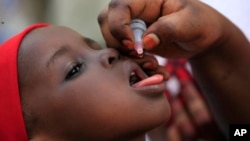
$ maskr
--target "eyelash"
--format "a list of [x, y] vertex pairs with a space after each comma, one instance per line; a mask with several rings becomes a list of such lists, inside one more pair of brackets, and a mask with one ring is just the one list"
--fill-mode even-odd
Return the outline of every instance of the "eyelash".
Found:
[[71, 80], [72, 79], [78, 75], [82, 68], [82, 65], [84, 64], [80, 63], [79, 64], [75, 64], [70, 70], [67, 74], [65, 79], [67, 80]]

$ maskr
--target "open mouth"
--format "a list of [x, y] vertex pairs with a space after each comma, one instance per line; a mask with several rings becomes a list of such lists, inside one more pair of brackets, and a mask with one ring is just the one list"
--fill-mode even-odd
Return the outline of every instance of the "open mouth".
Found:
[[148, 76], [138, 65], [132, 64], [132, 66], [130, 70], [129, 77], [129, 85], [132, 87], [136, 88], [148, 86], [152, 85], [156, 85], [161, 83], [165, 80], [163, 80], [163, 76], [160, 74], [155, 74], [151, 76]]
[[165, 90], [166, 88], [164, 83], [164, 79], [162, 74], [147, 75], [139, 65], [129, 60], [124, 62], [124, 70], [125, 70], [128, 84], [132, 89], [133, 90], [141, 94], [154, 96], [160, 94], [162, 94]]
[[136, 84], [137, 83], [143, 79], [138, 75], [139, 74], [135, 71], [133, 71], [130, 73], [129, 82], [130, 86], [132, 86]]

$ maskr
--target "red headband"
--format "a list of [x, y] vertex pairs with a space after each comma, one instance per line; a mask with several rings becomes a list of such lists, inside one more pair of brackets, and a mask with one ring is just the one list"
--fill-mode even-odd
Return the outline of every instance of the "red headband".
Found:
[[0, 141], [26, 141], [28, 140], [28, 136], [25, 127], [22, 111], [19, 92], [18, 82], [17, 63], [17, 59], [18, 49], [21, 42], [24, 37], [32, 30], [36, 28], [47, 26], [49, 25], [47, 24], [35, 24], [31, 26], [30, 26], [20, 33], [16, 35], [10, 39], [0, 46]]

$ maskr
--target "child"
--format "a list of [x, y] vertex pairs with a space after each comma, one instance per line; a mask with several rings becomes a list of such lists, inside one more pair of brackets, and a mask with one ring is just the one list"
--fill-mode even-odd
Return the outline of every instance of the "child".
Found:
[[[84, 140], [93, 141], [109, 141], [134, 140], [143, 141], [145, 132], [165, 122], [169, 115], [169, 105], [163, 93], [165, 88], [164, 80], [167, 80], [167, 73], [163, 71], [165, 69], [159, 66], [154, 59], [148, 56], [136, 63], [124, 57], [120, 56], [116, 50], [112, 49], [103, 49], [92, 40], [82, 36], [68, 28], [43, 24], [36, 24], [29, 27], [0, 46], [0, 110], [1, 114], [0, 119], [0, 140], [7, 141], [25, 141], [29, 140], [36, 141], [44, 140], [49, 141], [80, 141]], [[148, 69], [148, 73], [152, 74], [150, 77], [140, 68], [138, 64]]]
[[205, 96], [218, 123], [225, 133], [228, 133], [230, 124], [239, 124], [250, 123], [250, 110], [249, 105], [250, 97], [249, 93], [250, 89], [250, 46], [249, 42], [243, 33], [230, 21], [214, 9], [205, 4], [201, 1], [193, 0], [153, 0], [122, 0], [112, 0], [109, 4], [100, 14], [98, 20], [105, 40], [108, 46], [129, 52], [133, 50], [133, 36], [132, 31], [129, 25], [131, 19], [136, 18], [142, 19], [147, 23], [148, 27], [143, 36], [144, 48], [152, 53], [168, 58], [187, 58], [190, 63], [197, 82], [203, 91]]

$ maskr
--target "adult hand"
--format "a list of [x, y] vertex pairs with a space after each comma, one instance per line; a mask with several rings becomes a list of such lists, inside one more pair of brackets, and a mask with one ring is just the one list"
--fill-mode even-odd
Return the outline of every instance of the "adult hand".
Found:
[[151, 76], [155, 74], [161, 74], [163, 76], [163, 80], [165, 81], [168, 80], [170, 74], [169, 73], [165, 68], [164, 66], [160, 66], [158, 62], [155, 57], [155, 56], [149, 54], [145, 54], [143, 58], [139, 58], [141, 59], [125, 56], [121, 56], [125, 58], [125, 57], [134, 61], [141, 67], [148, 76]]
[[195, 141], [199, 140], [214, 141], [225, 141], [226, 139], [218, 127], [214, 120], [206, 103], [197, 89], [190, 81], [182, 81], [182, 88], [180, 94], [181, 95], [169, 101], [172, 109], [172, 119], [169, 121], [168, 126], [164, 125], [157, 128], [147, 133], [151, 141], [183, 141], [190, 140]]
[[172, 123], [171, 123], [167, 129], [167, 139], [170, 141], [176, 141], [177, 139], [181, 141], [182, 140], [199, 140], [216, 141], [226, 141], [225, 137], [220, 130], [214, 120], [207, 105], [202, 96], [198, 90], [197, 87], [195, 87], [193, 83], [189, 81], [182, 81], [182, 87], [180, 95], [180, 97], [175, 99], [170, 102], [172, 107], [173, 119]]
[[134, 39], [130, 25], [131, 19], [136, 18], [144, 20], [148, 26], [148, 28], [144, 34], [143, 40], [144, 44], [144, 49], [165, 57], [191, 57], [211, 46], [214, 46], [222, 40], [222, 35], [224, 30], [222, 24], [224, 18], [214, 10], [201, 2], [196, 0], [120, 0], [112, 0], [109, 4], [100, 14], [98, 18], [99, 24], [103, 35], [108, 47], [117, 48], [128, 53], [129, 51], [133, 50], [133, 45]]

